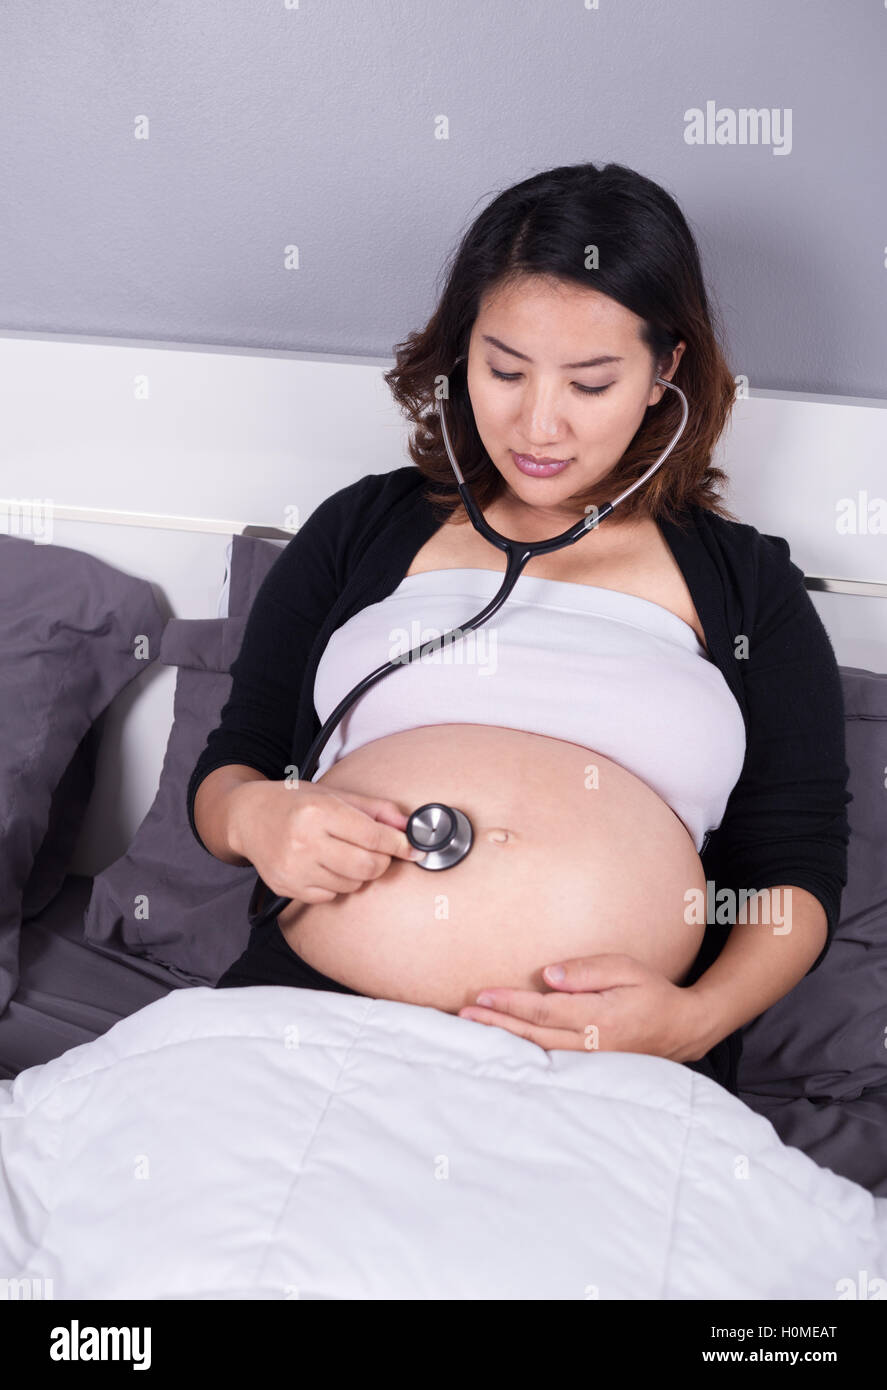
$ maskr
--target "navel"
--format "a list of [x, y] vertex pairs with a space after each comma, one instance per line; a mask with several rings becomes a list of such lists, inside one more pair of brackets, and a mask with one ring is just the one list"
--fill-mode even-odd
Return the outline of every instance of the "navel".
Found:
[[510, 842], [516, 838], [516, 832], [504, 827], [494, 827], [484, 829], [480, 834], [489, 842], [502, 844]]

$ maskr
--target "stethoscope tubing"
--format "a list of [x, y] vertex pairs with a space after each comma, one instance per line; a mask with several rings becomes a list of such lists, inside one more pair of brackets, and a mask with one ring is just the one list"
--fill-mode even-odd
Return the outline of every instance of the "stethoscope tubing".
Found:
[[[299, 781], [310, 781], [329, 738], [356, 700], [395, 670], [435, 651], [485, 624], [504, 604], [529, 560], [536, 556], [551, 553], [573, 544], [599, 525], [629, 495], [661, 467], [682, 434], [688, 417], [687, 399], [680, 388], [658, 376], [656, 381], [676, 391], [682, 400], [682, 419], [677, 431], [659, 459], [613, 501], [604, 504], [555, 537], [535, 542], [521, 542], [503, 536], [489, 525], [470, 493], [452, 449], [442, 400], [438, 403], [445, 447], [456, 477], [458, 490], [474, 527], [488, 540], [506, 553], [506, 569], [499, 590], [484, 608], [467, 621], [437, 637], [418, 644], [408, 652], [384, 663], [359, 681], [343, 698], [327, 718], [309, 748], [299, 774]], [[275, 896], [261, 909], [259, 903], [267, 887], [258, 876], [250, 900], [248, 912], [252, 928], [260, 927], [284, 910], [292, 902], [291, 898]]]
[[[430, 655], [435, 651], [487, 622], [502, 606], [513, 589], [523, 568], [534, 552], [527, 553], [522, 545], [519, 550], [509, 551], [505, 574], [500, 588], [487, 605], [468, 621], [449, 631], [414, 647], [407, 653], [387, 662], [366, 676], [346, 694], [327, 719], [309, 748], [304, 765], [299, 771], [299, 781], [310, 781], [315, 771], [324, 748], [341, 720], [356, 701], [371, 688], [394, 671], [418, 658]], [[249, 919], [253, 928], [260, 926], [283, 911], [293, 899], [276, 896], [262, 909], [258, 911], [258, 901], [265, 886], [259, 877], [252, 893], [249, 908]]]

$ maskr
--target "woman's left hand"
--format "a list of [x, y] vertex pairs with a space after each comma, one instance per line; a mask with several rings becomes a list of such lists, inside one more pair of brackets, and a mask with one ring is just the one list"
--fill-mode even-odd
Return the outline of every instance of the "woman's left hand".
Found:
[[619, 1051], [657, 1055], [680, 1063], [705, 1056], [705, 1024], [698, 998], [691, 987], [676, 986], [666, 976], [625, 954], [600, 954], [560, 962], [563, 979], [551, 978], [552, 967], [547, 967], [542, 976], [551, 986], [550, 992], [504, 988], [486, 988], [481, 992], [492, 997], [489, 1006], [473, 1005], [461, 1009], [458, 1016], [502, 1027], [548, 1050]]

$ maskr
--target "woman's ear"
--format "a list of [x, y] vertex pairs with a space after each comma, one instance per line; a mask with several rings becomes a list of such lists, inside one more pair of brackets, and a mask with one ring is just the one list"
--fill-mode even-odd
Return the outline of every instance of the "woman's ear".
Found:
[[669, 356], [663, 360], [660, 368], [655, 371], [648, 405], [654, 405], [658, 403], [667, 388], [657, 383], [655, 377], [660, 376], [667, 380], [671, 380], [685, 351], [686, 345], [685, 341], [680, 341]]

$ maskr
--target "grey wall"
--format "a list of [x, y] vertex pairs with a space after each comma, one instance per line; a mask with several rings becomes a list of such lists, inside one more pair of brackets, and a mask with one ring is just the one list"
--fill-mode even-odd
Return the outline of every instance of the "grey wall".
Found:
[[[663, 184], [677, 199], [697, 234], [710, 287], [725, 319], [731, 366], [760, 388], [881, 397], [885, 396], [887, 214], [884, 139], [887, 111], [887, 10], [883, 0], [558, 0], [92, 0], [6, 0], [0, 12], [0, 328], [18, 330], [383, 356], [429, 313], [443, 260], [461, 231], [497, 191], [546, 166], [584, 161], [626, 163]], [[776, 111], [769, 143], [687, 144], [685, 113], [710, 101], [720, 108]], [[286, 268], [287, 247], [299, 248], [299, 269]], [[437, 138], [441, 116], [449, 122], [448, 139]]]

